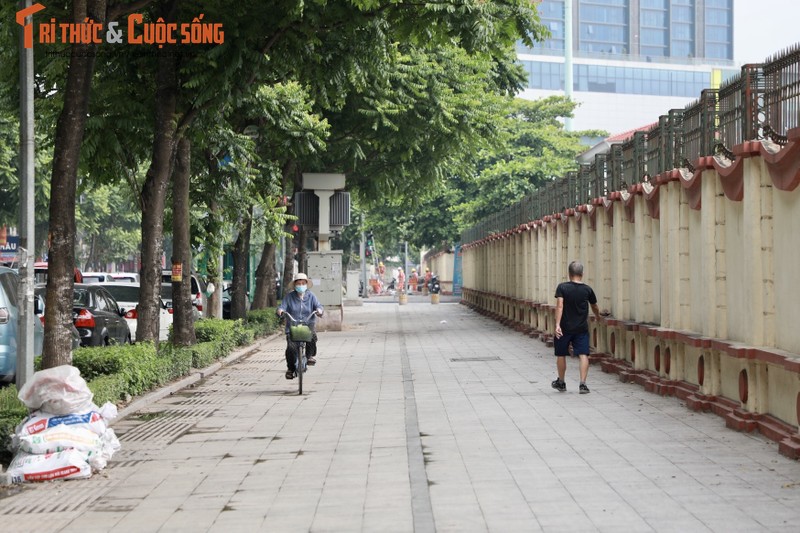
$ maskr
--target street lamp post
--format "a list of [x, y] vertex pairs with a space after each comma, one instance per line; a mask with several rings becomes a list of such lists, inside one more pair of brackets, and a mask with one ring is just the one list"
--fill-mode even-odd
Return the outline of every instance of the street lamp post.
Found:
[[[19, 311], [16, 380], [17, 387], [21, 388], [33, 374], [34, 344], [33, 313], [35, 240], [34, 235], [34, 129], [33, 102], [33, 47], [26, 48], [24, 40], [24, 28], [21, 26], [19, 43], [20, 69], [20, 175], [20, 238], [18, 250], [21, 279], [19, 301]], [[20, 0], [20, 9], [31, 8], [31, 0]], [[27, 23], [32, 23], [29, 15]]]

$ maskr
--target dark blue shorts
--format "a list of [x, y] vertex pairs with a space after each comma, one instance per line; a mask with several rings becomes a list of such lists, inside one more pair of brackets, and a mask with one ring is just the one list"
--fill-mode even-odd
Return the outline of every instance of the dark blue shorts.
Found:
[[554, 338], [554, 348], [556, 356], [566, 356], [570, 355], [569, 350], [569, 345], [572, 344], [573, 351], [573, 355], [589, 355], [590, 351], [589, 336], [589, 332], [583, 333], [565, 333], [559, 338]]

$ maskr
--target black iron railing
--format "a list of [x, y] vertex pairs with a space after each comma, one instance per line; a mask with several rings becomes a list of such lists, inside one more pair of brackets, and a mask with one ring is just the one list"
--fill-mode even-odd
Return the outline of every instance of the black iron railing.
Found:
[[741, 73], [717, 89], [704, 89], [698, 100], [683, 109], [674, 109], [659, 118], [658, 122], [646, 131], [636, 132], [622, 143], [612, 145], [607, 153], [596, 155], [593, 163], [583, 166], [559, 179], [548, 180], [535, 191], [504, 210], [493, 214], [462, 233], [462, 242], [469, 243], [506, 230], [523, 223], [557, 213], [589, 202], [676, 168], [684, 167], [693, 170], [694, 161], [702, 157], [721, 154], [734, 159], [733, 147], [744, 142], [759, 139], [770, 139], [779, 144], [786, 144], [789, 130], [800, 127], [800, 44], [772, 57], [764, 64], [743, 65]]
[[763, 66], [764, 83], [765, 87], [762, 109], [763, 134], [779, 144], [785, 144], [788, 130], [800, 127], [800, 44], [777, 56]]

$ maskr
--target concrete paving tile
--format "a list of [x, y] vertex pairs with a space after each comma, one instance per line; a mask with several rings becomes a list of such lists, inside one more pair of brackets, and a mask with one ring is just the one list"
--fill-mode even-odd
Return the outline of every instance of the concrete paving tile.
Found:
[[194, 509], [190, 511], [181, 510], [175, 511], [161, 527], [162, 531], [178, 531], [183, 532], [207, 530], [213, 525], [219, 514], [217, 510], [206, 511], [198, 509]]
[[256, 512], [249, 512], [245, 513], [238, 511], [234, 512], [221, 513], [207, 531], [211, 532], [226, 533], [242, 531], [257, 531], [262, 530], [262, 525], [265, 518], [265, 514]]
[[[653, 395], [592, 368], [593, 394], [587, 398], [575, 393], [576, 365], [568, 366], [568, 394], [555, 394], [548, 386], [555, 369], [550, 352], [540, 344], [456, 305], [366, 305], [345, 313], [363, 326], [359, 330], [321, 333], [322, 361], [310, 375], [308, 393], [300, 399], [282, 377], [282, 339], [265, 342], [261, 352], [219, 371], [191, 390], [191, 396], [174, 396], [149, 407], [148, 411], [186, 410], [185, 400], [207, 401], [216, 407], [174, 442], [124, 440], [119, 463], [110, 465], [106, 493], [92, 498], [106, 507], [82, 515], [80, 525], [99, 530], [121, 507], [142, 500], [114, 526], [114, 531], [251, 531], [410, 531], [426, 500], [437, 531], [728, 531], [746, 527], [756, 531], [788, 531], [799, 522], [800, 466], [777, 455], [774, 444], [727, 430], [717, 416], [689, 412], [675, 399]], [[39, 513], [53, 524], [78, 524], [75, 513]], [[496, 354], [503, 362], [452, 362], [453, 354], [475, 357]], [[408, 449], [408, 430], [421, 449]], [[128, 432], [140, 421], [121, 421]], [[411, 474], [416, 463], [425, 468]]]
[[[127, 512], [107, 512], [89, 511], [74, 520], [60, 531], [69, 532], [103, 533], [115, 529], [115, 526], [126, 516]], [[41, 527], [46, 528], [44, 522]]]

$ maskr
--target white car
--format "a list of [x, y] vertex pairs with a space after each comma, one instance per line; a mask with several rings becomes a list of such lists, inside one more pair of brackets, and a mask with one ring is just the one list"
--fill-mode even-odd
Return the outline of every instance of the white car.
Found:
[[[110, 282], [100, 283], [117, 301], [119, 307], [125, 310], [124, 318], [128, 324], [131, 334], [131, 338], [135, 340], [136, 336], [138, 313], [137, 308], [139, 301], [140, 284], [130, 282], [120, 281], [118, 282]], [[160, 300], [159, 325], [159, 340], [167, 340], [169, 332], [169, 328], [173, 321], [173, 315], [163, 301]]]
[[105, 281], [118, 282], [139, 283], [140, 281], [139, 274], [136, 273], [119, 272], [110, 274], [110, 278]]
[[95, 284], [112, 281], [111, 274], [106, 272], [84, 272], [83, 275], [83, 283], [91, 284]]

